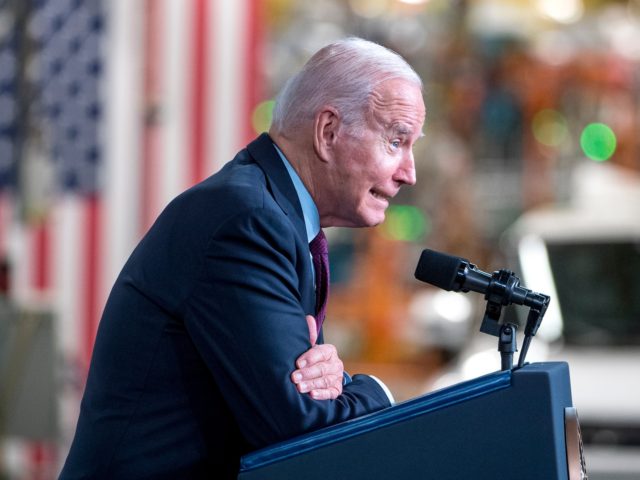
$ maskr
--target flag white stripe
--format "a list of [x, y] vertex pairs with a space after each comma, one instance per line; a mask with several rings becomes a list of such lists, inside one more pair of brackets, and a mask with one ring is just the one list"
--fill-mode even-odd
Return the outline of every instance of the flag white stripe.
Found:
[[105, 152], [103, 202], [104, 210], [102, 231], [105, 236], [102, 242], [102, 291], [100, 297], [105, 299], [116, 277], [138, 239], [138, 227], [140, 220], [140, 204], [139, 200], [142, 124], [143, 113], [141, 109], [142, 87], [140, 68], [142, 64], [142, 24], [144, 3], [127, 0], [114, 0], [105, 4], [110, 8], [108, 22], [110, 29], [105, 51], [107, 68], [104, 94], [106, 110], [104, 148]]
[[78, 361], [79, 353], [83, 350], [82, 339], [78, 333], [84, 331], [80, 321], [83, 317], [83, 312], [79, 301], [86, 293], [84, 286], [81, 281], [80, 260], [84, 258], [86, 245], [83, 226], [86, 218], [83, 202], [80, 198], [72, 194], [66, 194], [57, 204], [52, 213], [52, 249], [55, 253], [52, 257], [53, 266], [54, 303], [53, 307], [56, 314], [56, 326], [57, 344], [65, 360]]
[[[79, 412], [80, 391], [77, 386], [82, 385], [82, 376], [84, 372], [85, 332], [82, 322], [85, 318], [81, 300], [87, 294], [82, 281], [81, 271], [83, 263], [80, 259], [85, 258], [86, 241], [83, 226], [86, 220], [86, 205], [81, 198], [72, 194], [67, 194], [57, 202], [52, 212], [52, 247], [53, 289], [54, 330], [59, 354], [63, 368], [58, 394], [58, 412], [60, 416], [61, 449], [66, 452], [71, 442]], [[59, 469], [64, 458], [59, 458]]]
[[243, 147], [246, 101], [244, 87], [246, 74], [245, 70], [248, 35], [246, 17], [248, 9], [247, 0], [237, 0], [232, 2], [220, 1], [214, 3], [214, 8], [210, 8], [210, 45], [208, 50], [211, 56], [209, 62], [210, 68], [209, 77], [213, 79], [213, 90], [209, 98], [210, 131], [207, 148], [209, 153], [207, 166], [210, 172], [216, 171]]
[[31, 274], [34, 268], [34, 259], [32, 253], [34, 249], [33, 245], [34, 239], [33, 231], [28, 224], [18, 223], [13, 224], [8, 232], [9, 237], [7, 247], [10, 254], [10, 258], [14, 259], [12, 266], [11, 284], [10, 288], [13, 300], [20, 306], [28, 305], [31, 303], [37, 303], [32, 287]]

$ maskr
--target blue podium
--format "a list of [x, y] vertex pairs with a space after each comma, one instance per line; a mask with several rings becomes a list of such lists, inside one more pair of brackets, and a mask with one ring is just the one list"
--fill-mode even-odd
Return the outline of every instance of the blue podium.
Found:
[[576, 461], [580, 463], [579, 438], [579, 426], [565, 416], [573, 410], [568, 365], [563, 362], [529, 364], [520, 369], [500, 371], [410, 400], [381, 411], [304, 435], [245, 455], [241, 460], [239, 480], [280, 479], [418, 479], [469, 479], [544, 480], [576, 478]]

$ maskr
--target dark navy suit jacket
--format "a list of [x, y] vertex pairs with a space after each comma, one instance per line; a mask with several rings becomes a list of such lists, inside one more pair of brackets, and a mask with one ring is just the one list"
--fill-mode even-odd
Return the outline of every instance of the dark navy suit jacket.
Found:
[[129, 258], [112, 289], [99, 328], [75, 437], [60, 478], [104, 479], [157, 478], [236, 478], [240, 456], [248, 451], [313, 430], [389, 406], [389, 401], [380, 386], [371, 377], [356, 375], [335, 401], [316, 401], [298, 392], [290, 379], [296, 358], [310, 347], [305, 314], [314, 314], [315, 297], [305, 225], [294, 186], [268, 135], [263, 134], [216, 174], [177, 197], [166, 208]]

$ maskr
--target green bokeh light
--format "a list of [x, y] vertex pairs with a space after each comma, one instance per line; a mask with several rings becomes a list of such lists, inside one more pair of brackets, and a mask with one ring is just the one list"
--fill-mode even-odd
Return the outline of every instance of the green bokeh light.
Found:
[[533, 134], [537, 141], [547, 146], [554, 147], [560, 146], [568, 137], [568, 129], [565, 117], [558, 111], [550, 109], [545, 109], [538, 112], [534, 117], [532, 121], [532, 126]]
[[585, 155], [590, 159], [601, 162], [609, 159], [615, 153], [617, 142], [615, 134], [610, 127], [602, 123], [591, 123], [585, 127], [581, 135], [580, 144]]
[[273, 111], [275, 104], [275, 100], [267, 100], [258, 104], [254, 109], [252, 115], [252, 126], [256, 134], [260, 134], [261, 133], [269, 130], [271, 124]]
[[423, 240], [430, 230], [430, 223], [424, 212], [420, 209], [414, 206], [406, 205], [395, 205], [388, 208], [386, 212], [386, 219], [380, 228], [384, 236], [392, 240], [405, 241], [419, 241]]

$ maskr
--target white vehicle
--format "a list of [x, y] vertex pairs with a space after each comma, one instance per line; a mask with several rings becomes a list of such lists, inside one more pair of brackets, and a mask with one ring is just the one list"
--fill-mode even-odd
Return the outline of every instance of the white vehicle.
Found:
[[[504, 235], [504, 250], [509, 268], [515, 271], [525, 288], [551, 296], [551, 303], [526, 358], [528, 362], [552, 360], [569, 362], [573, 402], [579, 413], [585, 447], [585, 454], [589, 479], [640, 479], [640, 181], [628, 173], [622, 174], [603, 165], [595, 165], [577, 176], [577, 188], [572, 197], [573, 202], [565, 208], [540, 209], [526, 214]], [[500, 369], [500, 356], [497, 350], [497, 338], [476, 331], [470, 343], [463, 349], [455, 363], [428, 390], [435, 389]], [[518, 337], [522, 340], [527, 307], [515, 307], [519, 322]]]

